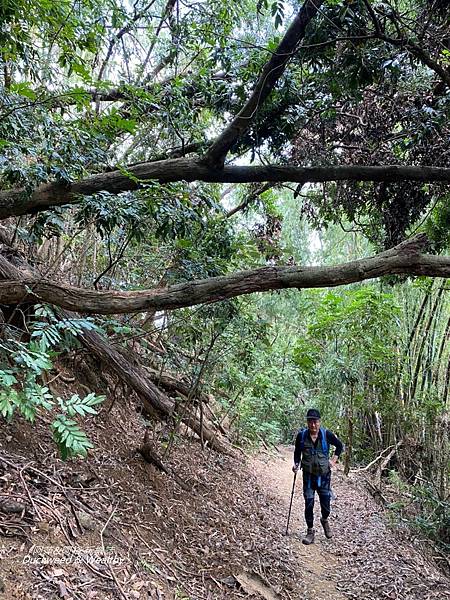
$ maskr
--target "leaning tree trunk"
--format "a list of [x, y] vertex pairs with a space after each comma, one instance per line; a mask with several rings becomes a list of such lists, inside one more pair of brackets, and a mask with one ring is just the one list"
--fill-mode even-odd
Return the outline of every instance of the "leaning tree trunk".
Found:
[[436, 364], [434, 375], [434, 383], [439, 391], [440, 375], [443, 363], [442, 359], [446, 345], [450, 339], [450, 317], [449, 317], [444, 328], [438, 351], [437, 353]]
[[[408, 389], [413, 376], [412, 368], [413, 360], [413, 348], [412, 348], [414, 339], [417, 335], [424, 317], [426, 308], [431, 296], [431, 290], [427, 290], [421, 304], [415, 320], [410, 331], [408, 338], [401, 357], [400, 356], [398, 373], [395, 388], [394, 397], [398, 398], [401, 387], [403, 375], [406, 367], [408, 370], [408, 377], [409, 381], [408, 385]], [[409, 398], [407, 391], [404, 395], [403, 400], [405, 404], [409, 403]]]
[[[149, 413], [160, 419], [165, 420], [174, 414], [174, 404], [151, 380], [145, 373], [143, 368], [136, 366], [129, 361], [104, 338], [96, 332], [84, 330], [80, 340], [83, 345], [87, 348], [99, 359], [110, 367], [120, 379], [129, 385], [141, 398], [145, 408]], [[213, 449], [226, 454], [233, 454], [231, 446], [205, 422], [200, 420], [188, 411], [184, 411], [182, 421], [188, 426], [202, 439], [208, 442]], [[36, 276], [32, 268], [24, 260], [20, 258], [20, 268], [11, 263], [6, 257], [0, 254], [0, 279], [16, 280], [23, 278], [24, 274]], [[61, 311], [68, 318], [74, 318], [75, 314]]]
[[352, 383], [351, 387], [350, 400], [350, 406], [347, 410], [348, 432], [348, 441], [346, 449], [344, 464], [344, 470], [345, 476], [349, 474], [352, 455], [353, 449], [354, 425], [353, 418], [353, 402], [354, 390], [354, 386]]
[[429, 316], [423, 330], [421, 339], [417, 353], [417, 357], [414, 371], [409, 391], [409, 395], [410, 401], [414, 401], [415, 396], [423, 363], [423, 358], [425, 344], [428, 340], [433, 320], [439, 306], [444, 289], [442, 286], [438, 291], [434, 302], [430, 309]]
[[[174, 415], [175, 404], [151, 380], [143, 368], [135, 365], [129, 361], [119, 352], [109, 344], [107, 340], [94, 331], [85, 330], [80, 340], [87, 349], [116, 373], [119, 378], [133, 389], [142, 400], [145, 408], [149, 413], [160, 419], [165, 420]], [[184, 409], [180, 419], [199, 436], [209, 443], [211, 447], [220, 452], [227, 454], [232, 454], [232, 448], [223, 438], [206, 423], [202, 422], [188, 410]]]

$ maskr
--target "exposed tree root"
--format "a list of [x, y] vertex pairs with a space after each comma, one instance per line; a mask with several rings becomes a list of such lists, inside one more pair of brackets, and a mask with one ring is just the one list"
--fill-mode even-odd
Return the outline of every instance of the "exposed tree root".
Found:
[[172, 468], [165, 466], [152, 447], [149, 443], [145, 443], [139, 447], [138, 451], [142, 456], [148, 463], [154, 465], [159, 471], [163, 472], [172, 477], [176, 483], [186, 491], [191, 492], [192, 490], [191, 486], [185, 483]]

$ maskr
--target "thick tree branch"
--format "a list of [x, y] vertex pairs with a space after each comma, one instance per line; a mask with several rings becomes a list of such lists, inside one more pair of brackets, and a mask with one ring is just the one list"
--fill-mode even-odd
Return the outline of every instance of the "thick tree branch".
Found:
[[131, 313], [152, 310], [167, 310], [193, 306], [198, 304], [215, 302], [247, 294], [287, 288], [306, 288], [333, 287], [357, 282], [393, 274], [404, 274], [435, 277], [450, 277], [450, 256], [442, 257], [427, 255], [419, 252], [427, 240], [422, 234], [387, 251], [370, 258], [366, 258], [331, 267], [265, 267], [235, 273], [231, 275], [198, 280], [166, 287], [143, 291], [94, 291], [27, 277], [16, 280], [0, 282], [0, 303], [9, 305], [24, 302], [44, 302], [77, 312], [106, 314]]
[[[182, 393], [187, 390], [182, 382], [178, 382], [166, 374], [156, 373], [143, 368], [141, 364], [134, 364], [118, 349], [113, 347], [106, 338], [95, 331], [84, 329], [79, 338], [80, 342], [94, 355], [103, 362], [137, 393], [141, 399], [146, 410], [157, 418], [165, 420], [175, 416], [175, 402], [160, 390], [153, 380], [158, 384], [162, 381], [165, 387], [169, 387]], [[232, 450], [227, 441], [217, 434], [212, 423], [203, 423], [190, 411], [189, 407], [185, 407], [181, 416], [181, 420], [200, 436], [208, 440], [212, 448], [227, 454], [232, 454]], [[18, 279], [35, 277], [37, 272], [21, 259], [17, 261], [20, 268], [0, 253], [0, 279]], [[78, 317], [73, 313], [61, 311], [61, 316], [68, 319]], [[8, 246], [2, 250], [9, 252]], [[202, 396], [198, 395], [202, 401], [206, 401]], [[12, 252], [12, 258], [17, 259]], [[28, 296], [26, 301], [31, 300]]]
[[446, 85], [450, 88], [450, 71], [431, 58], [429, 54], [424, 51], [420, 46], [407, 39], [397, 39], [386, 36], [377, 36], [382, 40], [396, 47], [403, 47], [409, 51], [413, 55], [429, 68], [435, 72]]
[[178, 158], [139, 164], [127, 169], [93, 175], [81, 181], [68, 185], [53, 183], [40, 186], [30, 195], [23, 189], [6, 190], [0, 193], [0, 219], [43, 211], [55, 206], [79, 203], [81, 195], [89, 195], [102, 191], [117, 193], [138, 189], [153, 179], [162, 183], [181, 181], [196, 181], [234, 183], [269, 182], [291, 182], [300, 183], [348, 180], [357, 181], [374, 181], [393, 182], [406, 180], [424, 182], [443, 182], [450, 183], [450, 168], [432, 167], [410, 167], [394, 165], [376, 166], [353, 165], [349, 166], [304, 167], [268, 165], [260, 166], [226, 166], [222, 169], [211, 168], [195, 159], [185, 158]]
[[236, 141], [249, 126], [258, 109], [265, 101], [274, 87], [277, 81], [283, 73], [287, 64], [297, 50], [299, 44], [303, 38], [307, 26], [317, 13], [324, 0], [306, 0], [299, 12], [289, 27], [279, 45], [264, 67], [252, 93], [241, 110], [232, 121], [216, 139], [204, 157], [206, 163], [216, 166], [222, 166], [228, 152]]

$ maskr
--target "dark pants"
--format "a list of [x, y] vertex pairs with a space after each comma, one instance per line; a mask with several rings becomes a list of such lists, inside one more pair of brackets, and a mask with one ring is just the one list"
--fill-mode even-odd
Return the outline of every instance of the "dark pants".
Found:
[[314, 507], [315, 493], [317, 491], [319, 497], [321, 509], [322, 518], [327, 519], [330, 514], [330, 509], [331, 491], [330, 487], [331, 481], [331, 470], [328, 474], [320, 476], [313, 475], [309, 475], [303, 471], [303, 492], [305, 503], [305, 519], [308, 528], [312, 528], [314, 521], [314, 515], [313, 511]]

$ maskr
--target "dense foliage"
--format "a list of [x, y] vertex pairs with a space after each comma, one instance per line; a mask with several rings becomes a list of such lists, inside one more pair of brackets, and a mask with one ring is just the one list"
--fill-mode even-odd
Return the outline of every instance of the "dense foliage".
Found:
[[[129, 171], [135, 164], [201, 154], [245, 102], [298, 6], [293, 2], [239, 0], [190, 3], [181, 0], [124, 2], [120, 0], [6, 0], [0, 4], [0, 192], [18, 188], [24, 203], [43, 183], [60, 182], [62, 195], [72, 182], [117, 169], [130, 181], [129, 190], [88, 192], [67, 204], [5, 219], [1, 231], [2, 255], [50, 280], [103, 290], [151, 289], [264, 265], [335, 264], [390, 247], [418, 231], [427, 231], [435, 253], [448, 251], [450, 230], [449, 196], [444, 184], [419, 181], [345, 181], [317, 184], [236, 184], [141, 181]], [[91, 445], [78, 418], [95, 414], [103, 397], [92, 393], [62, 398], [52, 394], [48, 385], [60, 363], [78, 347], [84, 330], [100, 332], [125, 353], [135, 352], [144, 366], [181, 377], [191, 391], [174, 399], [177, 410], [207, 411], [209, 419], [228, 424], [237, 443], [266, 444], [290, 441], [308, 406], [318, 405], [347, 445], [347, 467], [371, 461], [388, 447], [399, 447], [389, 466], [392, 481], [419, 499], [415, 521], [448, 547], [450, 444], [449, 440], [450, 326], [446, 281], [392, 279], [340, 289], [278, 292], [174, 311], [151, 312], [112, 319], [67, 317], [43, 305], [5, 306], [0, 345], [0, 414], [7, 419], [52, 414], [52, 433], [64, 458], [85, 453]], [[301, 165], [399, 165], [449, 167], [449, 24], [445, 1], [326, 0], [311, 23], [287, 66], [232, 147], [229, 163], [250, 162]], [[206, 409], [198, 396], [211, 393], [218, 402]]]

